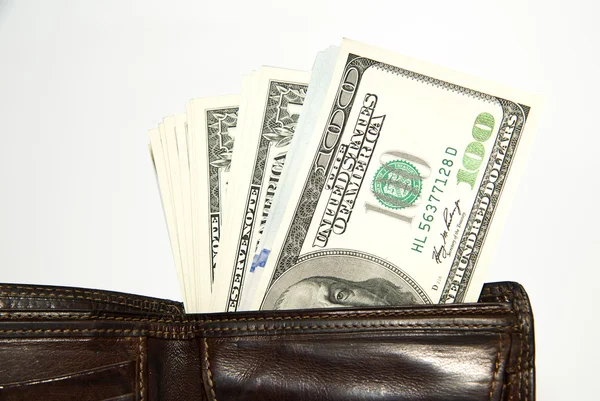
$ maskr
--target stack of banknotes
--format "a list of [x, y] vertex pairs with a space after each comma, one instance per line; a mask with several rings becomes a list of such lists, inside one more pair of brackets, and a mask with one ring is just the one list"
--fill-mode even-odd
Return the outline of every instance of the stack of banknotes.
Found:
[[[239, 95], [192, 99], [181, 114], [169, 116], [149, 132], [150, 146], [184, 302], [187, 312], [214, 312], [267, 309], [385, 306], [477, 301], [498, 237], [534, 132], [540, 103], [535, 96], [347, 39], [339, 46], [333, 46], [317, 54], [311, 73], [263, 66], [244, 78]], [[481, 61], [492, 62], [499, 56], [485, 50]]]

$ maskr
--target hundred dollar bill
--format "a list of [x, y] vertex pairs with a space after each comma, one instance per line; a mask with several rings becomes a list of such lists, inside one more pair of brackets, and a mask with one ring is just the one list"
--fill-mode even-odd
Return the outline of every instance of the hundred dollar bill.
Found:
[[165, 218], [167, 224], [168, 232], [180, 286], [180, 290], [184, 300], [184, 302], [191, 303], [192, 299], [188, 295], [191, 290], [186, 282], [184, 278], [184, 267], [181, 255], [183, 247], [180, 243], [177, 228], [177, 222], [175, 212], [172, 188], [172, 184], [170, 178], [170, 167], [168, 163], [166, 144], [158, 128], [155, 128], [148, 131], [150, 142], [149, 147], [158, 185]]
[[171, 160], [172, 166], [172, 174], [174, 170], [178, 179], [178, 195], [175, 199], [179, 199], [178, 207], [182, 208], [180, 214], [183, 218], [178, 225], [178, 229], [181, 233], [180, 237], [184, 241], [183, 251], [186, 255], [185, 276], [190, 282], [191, 291], [190, 295], [193, 299], [192, 307], [195, 311], [199, 306], [199, 300], [198, 291], [199, 279], [195, 253], [194, 248], [193, 226], [191, 204], [191, 187], [189, 163], [188, 140], [188, 134], [186, 117], [186, 113], [180, 113], [173, 116], [173, 120], [174, 136], [169, 136], [170, 139], [175, 141], [174, 147], [177, 153], [176, 158]]
[[239, 309], [245, 274], [250, 267], [252, 259], [265, 225], [279, 181], [305, 96], [309, 74], [304, 72], [266, 67], [262, 67], [254, 77], [254, 82], [251, 87], [253, 101], [248, 103], [248, 108], [244, 113], [242, 146], [236, 148], [234, 155], [235, 161], [234, 170], [235, 183], [231, 189], [228, 221], [227, 225], [228, 239], [224, 246], [221, 253], [212, 296], [212, 311], [235, 311]]
[[296, 174], [304, 158], [310, 136], [314, 128], [331, 76], [339, 48], [333, 46], [318, 54], [312, 69], [307, 93], [298, 122], [286, 159], [285, 165], [269, 213], [265, 226], [252, 261], [251, 268], [246, 272], [244, 293], [241, 302], [241, 310], [248, 310], [252, 304], [260, 279], [260, 274], [265, 270], [259, 267], [264, 267], [278, 228], [287, 206], [293, 184], [297, 178]]
[[221, 234], [227, 201], [225, 194], [227, 184], [230, 178], [230, 172], [240, 101], [239, 96], [224, 96], [211, 98], [193, 99], [187, 107], [189, 149], [190, 155], [190, 180], [192, 184], [191, 192], [194, 245], [196, 260], [195, 268], [198, 275], [198, 285], [197, 289], [199, 300], [198, 308], [192, 312], [206, 312], [210, 310], [211, 288], [217, 266], [216, 262], [221, 240]]
[[[184, 150], [186, 146], [185, 121], [185, 116], [180, 114], [165, 117], [159, 127], [161, 138], [165, 147], [169, 171], [170, 188], [172, 192], [173, 205], [176, 218], [176, 228], [179, 241], [182, 264], [184, 284], [187, 288], [186, 292], [189, 308], [196, 310], [199, 301], [197, 292], [195, 287], [196, 283], [193, 257], [190, 247], [192, 239], [187, 227], [191, 227], [187, 218], [186, 204], [189, 208], [189, 201], [186, 203], [185, 192], [185, 187], [190, 185], [189, 181], [185, 181], [185, 177], [190, 178], [186, 174], [188, 154]], [[182, 166], [186, 166], [183, 172]]]
[[298, 171], [286, 211], [267, 260], [253, 305], [254, 309], [284, 309], [349, 306], [372, 306], [464, 302], [477, 301], [483, 282], [485, 270], [504, 214], [535, 127], [539, 104], [537, 98], [500, 86], [345, 39], [340, 49], [330, 85], [304, 160]]

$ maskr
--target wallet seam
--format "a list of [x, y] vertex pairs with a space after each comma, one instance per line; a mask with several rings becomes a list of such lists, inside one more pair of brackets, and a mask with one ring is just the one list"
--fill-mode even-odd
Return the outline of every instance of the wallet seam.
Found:
[[263, 332], [294, 330], [302, 331], [305, 330], [323, 330], [332, 329], [336, 330], [367, 328], [368, 329], [388, 328], [407, 329], [506, 329], [516, 331], [519, 326], [497, 324], [475, 325], [447, 324], [432, 325], [430, 324], [405, 324], [383, 323], [381, 324], [354, 324], [332, 325], [308, 325], [273, 327], [264, 327], [266, 326], [252, 328], [246, 327], [221, 327], [205, 329], [192, 330], [155, 330], [133, 329], [6, 329], [0, 330], [0, 334], [24, 334], [28, 333], [37, 334], [53, 334], [70, 333], [93, 334], [108, 334], [108, 333], [145, 336], [150, 335], [158, 337], [171, 338], [192, 338], [197, 334], [212, 332], [242, 331]]
[[[503, 288], [498, 288], [499, 293], [498, 295], [506, 297], [513, 303], [519, 326], [518, 334], [519, 338], [519, 355], [517, 361], [518, 371], [516, 372], [518, 376], [518, 401], [521, 401], [525, 395], [525, 400], [529, 400], [529, 372], [528, 372], [530, 353], [528, 341], [530, 325], [526, 323], [527, 314], [523, 312], [524, 300], [518, 288], [512, 285], [510, 285], [506, 290]], [[523, 352], [526, 347], [525, 358], [523, 360]], [[511, 399], [515, 399], [514, 398], [511, 393]]]
[[[76, 293], [87, 295], [95, 295], [122, 299], [126, 301], [131, 301], [136, 299], [147, 302], [160, 305], [169, 308], [175, 307], [179, 310], [179, 306], [173, 303], [167, 302], [157, 299], [153, 299], [150, 297], [146, 297], [139, 295], [130, 296], [109, 291], [92, 290], [76, 288], [67, 288], [51, 287], [16, 285], [0, 285], [0, 291], [3, 293], [10, 293], [12, 288], [20, 290], [50, 292], [63, 293], [67, 294]], [[55, 294], [54, 294], [54, 296], [60, 296]], [[14, 290], [12, 293], [16, 293]]]
[[329, 329], [338, 329], [369, 328], [417, 328], [415, 329], [428, 328], [473, 329], [508, 328], [516, 328], [516, 326], [497, 324], [481, 324], [477, 325], [449, 324], [442, 324], [416, 323], [410, 324], [396, 323], [363, 324], [355, 323], [350, 323], [346, 324], [324, 324], [302, 325], [275, 327], [268, 327], [264, 326], [254, 327], [217, 327], [200, 329], [204, 332], [253, 331], [269, 331], [292, 330], [297, 330], [301, 331], [306, 330]]
[[140, 337], [140, 340], [138, 348], [139, 352], [139, 387], [140, 401], [145, 401], [144, 382], [144, 348], [143, 346], [145, 337]]
[[214, 387], [214, 383], [213, 381], [209, 358], [209, 352], [208, 341], [206, 337], [204, 339], [204, 351], [207, 374], [207, 380], [208, 382], [211, 395], [212, 395], [213, 401], [217, 401], [216, 393]]
[[[52, 293], [36, 293], [32, 292], [28, 293], [20, 293], [0, 292], [0, 297], [11, 298], [15, 298], [19, 300], [27, 300], [31, 301], [31, 297], [37, 297], [63, 301], [78, 300], [82, 300], [95, 302], [99, 302], [111, 305], [117, 305], [124, 306], [145, 311], [153, 311], [155, 308], [146, 306], [127, 303], [127, 301], [132, 301], [131, 299], [123, 298], [126, 302], [121, 302], [107, 299], [95, 298], [88, 296], [76, 296], [72, 294], [68, 294], [60, 295]], [[161, 307], [159, 310], [174, 310], [178, 313], [182, 313], [182, 310], [175, 305], [165, 304], [157, 301], [143, 300], [139, 301]]]
[[[86, 320], [103, 320], [129, 322], [170, 323], [179, 323], [186, 324], [244, 322], [271, 321], [292, 321], [300, 319], [313, 320], [317, 319], [321, 320], [370, 317], [419, 316], [453, 316], [485, 314], [514, 314], [514, 311], [507, 309], [500, 309], [497, 307], [477, 307], [467, 309], [444, 311], [429, 310], [427, 311], [407, 311], [355, 313], [351, 314], [330, 315], [326, 316], [322, 315], [295, 315], [249, 318], [234, 318], [212, 319], [204, 320], [172, 319], [139, 318], [116, 316], [86, 315], [63, 313], [59, 316], [48, 316], [46, 312], [27, 312], [11, 311], [7, 312], [0, 310], [0, 316], [9, 320], [18, 320], [24, 317], [29, 318], [46, 318], [46, 320], [59, 320], [63, 319]], [[17, 315], [14, 319], [11, 315]]]
[[[512, 378], [518, 375], [517, 400], [522, 401], [524, 395], [526, 401], [530, 400], [531, 361], [530, 363], [531, 355], [530, 339], [531, 331], [531, 322], [528, 321], [529, 313], [527, 309], [528, 304], [525, 298], [522, 286], [511, 283], [505, 283], [505, 285], [501, 285], [494, 287], [486, 287], [482, 292], [482, 296], [493, 296], [500, 301], [500, 297], [504, 297], [506, 302], [510, 302], [513, 306], [515, 315], [518, 321], [519, 353], [516, 364], [517, 370], [512, 372], [507, 372], [510, 376], [508, 386], [514, 385]], [[508, 400], [514, 400], [514, 394], [512, 391]]]
[[494, 373], [492, 377], [492, 382], [490, 391], [489, 396], [490, 394], [489, 400], [492, 401], [498, 377], [503, 348], [502, 347], [502, 335], [499, 335], [499, 342], [498, 340], [499, 347], [499, 351], [498, 351], [495, 363], [495, 368]]
[[[530, 350], [529, 343], [530, 325], [527, 321], [528, 314], [523, 310], [526, 306], [522, 292], [519, 288], [512, 287], [515, 301], [515, 308], [518, 314], [519, 318], [520, 329], [519, 334], [521, 345], [519, 360], [520, 364], [520, 369], [519, 374], [520, 378], [519, 382], [521, 387], [519, 393], [519, 400], [521, 400], [521, 395], [525, 394], [525, 400], [529, 399], [529, 384], [530, 377], [529, 370]], [[526, 348], [524, 363], [522, 359], [523, 348]], [[525, 376], [524, 384], [522, 378], [523, 372]]]

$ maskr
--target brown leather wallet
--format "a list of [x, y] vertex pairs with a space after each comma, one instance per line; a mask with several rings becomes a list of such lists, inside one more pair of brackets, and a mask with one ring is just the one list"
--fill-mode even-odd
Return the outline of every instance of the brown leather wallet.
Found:
[[40, 287], [17, 285], [0, 285], [0, 400], [219, 400], [365, 400], [446, 401], [535, 400], [533, 319], [527, 295], [519, 283], [487, 283], [478, 303], [368, 309], [280, 311], [211, 314], [185, 314], [182, 303], [112, 292], [59, 287]]

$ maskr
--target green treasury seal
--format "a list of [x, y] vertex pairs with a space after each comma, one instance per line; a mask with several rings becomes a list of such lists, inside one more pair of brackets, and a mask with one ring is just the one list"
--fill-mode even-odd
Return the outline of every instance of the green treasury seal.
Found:
[[392, 209], [400, 209], [411, 206], [417, 200], [420, 195], [422, 187], [422, 180], [417, 168], [405, 160], [393, 160], [380, 167], [375, 174], [372, 183], [372, 189], [375, 196], [381, 204]]

